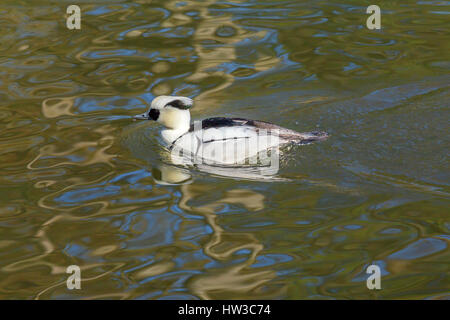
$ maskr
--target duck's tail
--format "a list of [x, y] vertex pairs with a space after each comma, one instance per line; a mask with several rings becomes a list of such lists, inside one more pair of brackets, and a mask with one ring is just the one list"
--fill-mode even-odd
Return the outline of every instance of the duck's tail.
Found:
[[292, 137], [292, 141], [299, 144], [307, 144], [315, 142], [320, 141], [326, 140], [329, 136], [326, 132], [318, 131], [313, 131], [311, 132], [305, 132], [301, 133], [297, 132], [295, 136]]

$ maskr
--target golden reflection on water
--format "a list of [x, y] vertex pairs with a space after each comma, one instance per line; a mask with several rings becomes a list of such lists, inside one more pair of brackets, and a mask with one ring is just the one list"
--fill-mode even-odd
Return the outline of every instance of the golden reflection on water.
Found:
[[225, 268], [221, 268], [220, 272], [211, 270], [205, 274], [195, 276], [191, 278], [188, 285], [195, 294], [203, 299], [214, 299], [230, 293], [243, 297], [247, 294], [258, 290], [268, 281], [275, 278], [276, 274], [273, 270], [262, 270], [248, 268], [254, 263], [257, 256], [264, 248], [262, 244], [250, 233], [239, 233], [227, 232], [219, 225], [218, 221], [217, 210], [225, 204], [240, 204], [250, 212], [261, 210], [264, 208], [264, 196], [251, 190], [233, 189], [227, 191], [222, 199], [201, 206], [191, 207], [188, 203], [198, 197], [203, 195], [208, 190], [208, 186], [194, 185], [185, 185], [181, 186], [182, 196], [178, 205], [185, 211], [203, 215], [206, 221], [213, 231], [210, 239], [203, 247], [204, 252], [213, 259], [221, 261], [226, 261], [233, 258], [233, 255], [240, 250], [246, 250], [250, 252], [244, 261]]
[[[209, 188], [206, 184], [182, 184], [180, 188], [181, 197], [177, 205], [184, 211], [203, 216], [207, 224], [211, 227], [212, 233], [209, 240], [202, 246], [202, 251], [214, 260], [223, 261], [233, 260], [238, 251], [244, 250], [249, 252], [243, 262], [236, 263], [229, 267], [218, 270], [211, 270], [205, 274], [192, 277], [188, 283], [188, 287], [199, 297], [203, 299], [214, 299], [230, 293], [244, 297], [246, 293], [260, 290], [268, 280], [274, 279], [276, 274], [273, 270], [261, 270], [249, 267], [255, 263], [257, 255], [265, 248], [251, 233], [243, 233], [227, 232], [221, 227], [217, 213], [224, 205], [231, 204], [242, 206], [250, 213], [264, 209], [264, 195], [251, 190], [239, 189], [228, 189], [220, 199], [198, 206], [193, 206], [189, 204], [195, 202], [197, 198], [202, 197]], [[180, 169], [163, 164], [160, 168], [160, 179], [167, 183], [182, 183], [188, 181], [189, 177]], [[166, 261], [149, 266], [134, 276], [138, 279], [161, 274], [171, 271], [175, 268], [175, 263]]]
[[74, 105], [74, 97], [65, 97], [67, 98], [62, 98], [44, 99], [42, 106], [42, 111], [43, 115], [47, 118], [56, 118], [60, 116], [67, 115], [72, 116], [75, 114], [71, 110]]

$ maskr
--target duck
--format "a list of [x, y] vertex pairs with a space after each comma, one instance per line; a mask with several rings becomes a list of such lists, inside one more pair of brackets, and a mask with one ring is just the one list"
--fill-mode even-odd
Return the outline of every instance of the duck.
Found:
[[163, 95], [154, 98], [147, 112], [134, 116], [134, 120], [150, 120], [161, 124], [163, 128], [160, 133], [164, 146], [171, 152], [175, 151], [193, 155], [198, 158], [206, 159], [214, 163], [229, 164], [235, 164], [242, 163], [246, 159], [254, 157], [261, 152], [266, 152], [287, 144], [298, 144], [302, 145], [324, 140], [328, 138], [328, 133], [320, 131], [299, 132], [264, 121], [233, 117], [212, 117], [191, 123], [190, 109], [194, 106], [194, 100], [188, 97]]

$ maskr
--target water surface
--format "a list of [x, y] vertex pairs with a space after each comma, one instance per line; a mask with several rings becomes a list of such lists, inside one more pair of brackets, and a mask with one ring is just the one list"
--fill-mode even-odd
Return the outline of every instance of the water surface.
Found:
[[[74, 2], [3, 0], [0, 6], [0, 296], [4, 299], [393, 299], [448, 299], [450, 295], [448, 128], [449, 110], [449, 1], [382, 1], [382, 30], [368, 30], [365, 26], [367, 1], [77, 1], [82, 10], [82, 30], [67, 30], [65, 23], [65, 9]], [[159, 156], [156, 124], [131, 121], [131, 116], [142, 112], [155, 96], [164, 94], [184, 95], [196, 99], [192, 114], [197, 119], [213, 116], [235, 116], [270, 121], [298, 131], [325, 130], [332, 136], [325, 142], [292, 148], [282, 160], [277, 179], [267, 181], [240, 177], [224, 177], [214, 172], [166, 166]], [[66, 266], [79, 265], [82, 271], [82, 290], [66, 289]], [[367, 290], [365, 269], [372, 264], [380, 265], [382, 290]]]

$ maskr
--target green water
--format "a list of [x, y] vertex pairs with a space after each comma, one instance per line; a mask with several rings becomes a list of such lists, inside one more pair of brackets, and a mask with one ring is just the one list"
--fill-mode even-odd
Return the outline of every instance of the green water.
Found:
[[[366, 29], [368, 1], [69, 1], [39, 1], [2, 0], [0, 10], [0, 299], [365, 299], [450, 299], [449, 206], [449, 46], [449, 1], [380, 1], [382, 30]], [[325, 130], [331, 135], [325, 142], [289, 149], [281, 160], [279, 172], [274, 179], [265, 180], [223, 176], [197, 168], [175, 168], [160, 158], [156, 124], [131, 121], [131, 116], [144, 111], [155, 95], [174, 94], [195, 98], [192, 117], [233, 116], [264, 120], [298, 131]], [[67, 30], [65, 18], [66, 7], [75, 2], [81, 7], [81, 30]], [[373, 263], [381, 268], [381, 290], [368, 290], [366, 268]], [[81, 266], [81, 290], [67, 290], [67, 266]]]

